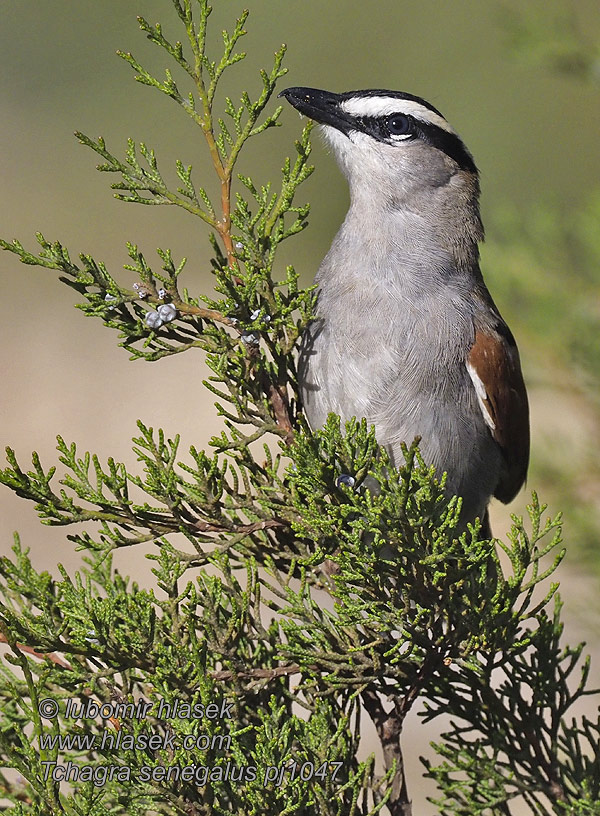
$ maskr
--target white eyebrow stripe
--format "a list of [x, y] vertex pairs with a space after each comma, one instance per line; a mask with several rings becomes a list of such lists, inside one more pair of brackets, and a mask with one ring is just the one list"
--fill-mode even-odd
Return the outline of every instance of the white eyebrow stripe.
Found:
[[416, 101], [383, 96], [373, 96], [371, 97], [355, 97], [342, 101], [340, 106], [343, 111], [354, 116], [371, 116], [378, 117], [398, 113], [410, 115], [426, 123], [432, 124], [452, 134], [457, 134], [443, 117], [427, 108]]

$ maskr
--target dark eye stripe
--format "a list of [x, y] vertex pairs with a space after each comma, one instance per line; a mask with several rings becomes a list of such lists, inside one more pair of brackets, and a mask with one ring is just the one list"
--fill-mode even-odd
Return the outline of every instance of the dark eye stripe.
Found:
[[472, 156], [462, 141], [459, 136], [444, 130], [434, 125], [415, 120], [418, 137], [432, 146], [442, 151], [457, 163], [460, 168], [473, 173], [477, 173], [477, 169]]
[[455, 134], [447, 131], [431, 123], [427, 123], [408, 114], [400, 114], [408, 120], [408, 127], [406, 134], [410, 138], [394, 139], [389, 130], [388, 123], [390, 116], [380, 117], [356, 117], [355, 121], [357, 129], [386, 144], [401, 145], [418, 138], [435, 148], [440, 150], [454, 160], [461, 169], [471, 172], [476, 173], [477, 168], [471, 155], [460, 138]]

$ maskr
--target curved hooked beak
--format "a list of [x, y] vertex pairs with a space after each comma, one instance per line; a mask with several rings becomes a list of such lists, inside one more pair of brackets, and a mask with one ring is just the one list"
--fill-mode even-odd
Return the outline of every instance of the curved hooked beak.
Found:
[[304, 87], [290, 87], [279, 93], [277, 97], [283, 97], [302, 114], [307, 116], [320, 124], [333, 127], [347, 135], [349, 131], [356, 128], [356, 124], [349, 115], [342, 110], [340, 103], [343, 95], [317, 89]]

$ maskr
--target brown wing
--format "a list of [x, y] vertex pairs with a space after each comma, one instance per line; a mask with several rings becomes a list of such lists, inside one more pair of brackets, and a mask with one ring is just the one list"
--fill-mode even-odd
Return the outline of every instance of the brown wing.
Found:
[[495, 497], [507, 504], [514, 498], [525, 481], [528, 466], [530, 440], [528, 399], [521, 371], [519, 355], [515, 341], [508, 327], [500, 319], [494, 327], [475, 329], [475, 341], [469, 355], [467, 367], [477, 393], [480, 406], [493, 437], [501, 448], [506, 466], [494, 493]]

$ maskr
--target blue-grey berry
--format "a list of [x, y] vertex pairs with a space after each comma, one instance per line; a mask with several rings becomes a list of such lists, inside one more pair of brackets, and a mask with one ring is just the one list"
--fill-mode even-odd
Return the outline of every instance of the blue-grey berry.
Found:
[[153, 329], [159, 328], [163, 325], [163, 321], [161, 317], [157, 311], [152, 310], [147, 312], [144, 319], [147, 326]]
[[345, 474], [340, 474], [336, 481], [336, 486], [339, 487], [342, 485], [346, 485], [349, 487], [353, 487], [355, 484], [355, 479], [351, 475]]
[[173, 304], [169, 303], [160, 305], [157, 310], [160, 317], [164, 324], [173, 321], [177, 316], [177, 310]]

